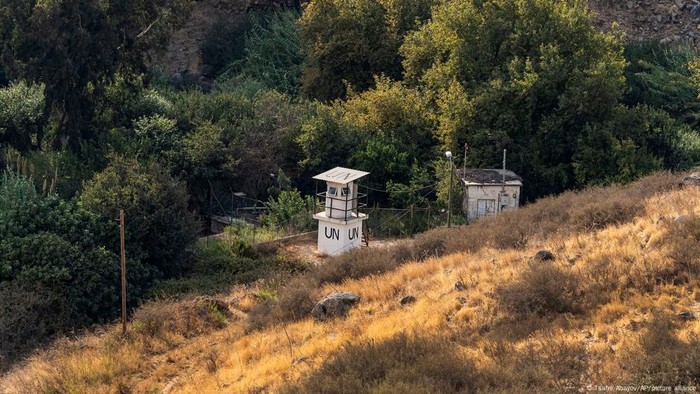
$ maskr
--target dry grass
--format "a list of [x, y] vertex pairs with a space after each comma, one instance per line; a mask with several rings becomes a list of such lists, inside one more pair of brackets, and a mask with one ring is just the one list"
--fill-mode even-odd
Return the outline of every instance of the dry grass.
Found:
[[[126, 339], [114, 332], [88, 336], [76, 342], [61, 341], [0, 380], [0, 392], [280, 392], [429, 392], [471, 391], [492, 393], [577, 391], [589, 385], [647, 384], [662, 385], [700, 385], [700, 321], [678, 316], [685, 311], [700, 317], [700, 282], [696, 252], [699, 240], [700, 189], [671, 190], [678, 179], [663, 175], [651, 177], [629, 186], [567, 194], [463, 229], [426, 233], [414, 244], [387, 251], [369, 250], [335, 260], [333, 265], [290, 283], [270, 297], [265, 287], [240, 288], [229, 297], [231, 316], [206, 315], [210, 307], [175, 308], [205, 325], [157, 324], [172, 313], [154, 306], [152, 323], [134, 324]], [[345, 318], [316, 324], [304, 314], [313, 299], [336, 290], [355, 292], [363, 299]], [[554, 262], [535, 262], [530, 259], [540, 249], [549, 249], [557, 256]], [[251, 330], [247, 315], [262, 316], [267, 312], [270, 319]], [[416, 303], [402, 307], [398, 301], [404, 295], [416, 296]], [[454, 289], [457, 280], [466, 287], [461, 291]]]

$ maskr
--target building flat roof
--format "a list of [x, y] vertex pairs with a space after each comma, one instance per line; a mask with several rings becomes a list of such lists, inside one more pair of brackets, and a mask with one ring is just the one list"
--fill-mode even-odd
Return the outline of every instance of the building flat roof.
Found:
[[457, 173], [464, 183], [469, 184], [490, 184], [497, 185], [503, 183], [503, 176], [505, 173], [505, 178], [506, 184], [517, 185], [522, 185], [522, 178], [517, 175], [513, 171], [500, 169], [467, 169], [463, 171], [460, 169]]
[[312, 178], [314, 179], [343, 184], [347, 184], [352, 182], [356, 180], [369, 174], [369, 172], [367, 172], [341, 167], [336, 167], [332, 169], [317, 175]]

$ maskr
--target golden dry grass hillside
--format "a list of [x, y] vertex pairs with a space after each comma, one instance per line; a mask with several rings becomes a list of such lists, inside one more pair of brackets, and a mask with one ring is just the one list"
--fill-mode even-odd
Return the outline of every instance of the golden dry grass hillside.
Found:
[[[628, 185], [594, 189], [545, 199], [514, 212], [461, 228], [436, 230], [389, 249], [366, 249], [339, 257], [297, 278], [272, 278], [216, 298], [153, 303], [138, 310], [124, 338], [115, 326], [75, 339], [60, 340], [2, 378], [0, 393], [200, 393], [325, 392], [329, 393], [538, 392], [594, 391], [617, 386], [642, 390], [651, 385], [700, 391], [700, 282], [700, 188], [679, 188], [679, 175], [658, 174]], [[317, 323], [310, 318], [308, 305], [333, 291], [350, 291], [362, 297], [346, 318]], [[555, 260], [544, 261], [532, 257], [540, 250], [551, 250]], [[415, 304], [401, 305], [398, 300], [407, 294], [416, 297]]]

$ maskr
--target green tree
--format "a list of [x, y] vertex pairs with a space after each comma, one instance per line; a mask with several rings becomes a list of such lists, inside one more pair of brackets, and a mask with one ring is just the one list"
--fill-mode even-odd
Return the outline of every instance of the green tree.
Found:
[[402, 71], [401, 58], [398, 51], [405, 35], [430, 17], [431, 0], [404, 1], [396, 0], [317, 0], [308, 5], [299, 23], [301, 33], [308, 56], [308, 62], [303, 74], [302, 85], [304, 93], [308, 96], [325, 100], [329, 100], [345, 96], [347, 82], [354, 90], [364, 91], [373, 85], [375, 75], [385, 75], [393, 79], [401, 79]]
[[42, 138], [42, 128], [44, 105], [44, 85], [29, 85], [21, 81], [10, 84], [7, 88], [0, 88], [0, 146], [6, 144], [23, 153], [27, 152], [33, 148], [38, 148]]
[[205, 36], [201, 49], [203, 63], [211, 69], [207, 71], [208, 76], [217, 76], [222, 72], [233, 62], [237, 62], [244, 58], [244, 52], [246, 44], [246, 35], [252, 28], [255, 18], [250, 13], [237, 20], [231, 20], [231, 18], [222, 17], [216, 20]]
[[53, 144], [65, 143], [74, 149], [79, 149], [81, 140], [92, 139], [97, 131], [90, 127], [96, 103], [103, 93], [106, 85], [119, 71], [145, 70], [145, 55], [148, 50], [162, 47], [170, 29], [183, 21], [190, 0], [140, 0], [127, 2], [119, 0], [61, 0], [55, 1], [9, 0], [0, 7], [0, 44], [2, 48], [2, 63], [13, 78], [21, 78], [30, 82], [45, 84], [47, 114], [55, 117], [57, 127]]
[[613, 116], [606, 122], [588, 125], [578, 140], [573, 160], [574, 173], [578, 184], [583, 185], [629, 182], [653, 171], [664, 169], [680, 170], [689, 168], [700, 160], [700, 136], [686, 125], [672, 118], [664, 111], [643, 106], [629, 108], [618, 105]]
[[[436, 141], [434, 137], [435, 123], [430, 116], [430, 107], [423, 96], [418, 90], [409, 88], [400, 82], [393, 82], [385, 78], [376, 78], [376, 88], [359, 94], [350, 96], [347, 101], [341, 104], [344, 121], [357, 125], [361, 131], [363, 139], [367, 139], [365, 151], [359, 146], [358, 155], [364, 155], [367, 159], [356, 158], [355, 162], [361, 165], [377, 167], [370, 162], [390, 160], [398, 160], [391, 170], [389, 162], [385, 173], [396, 176], [398, 171], [402, 171], [405, 177], [411, 162], [415, 161], [426, 162], [434, 158]], [[401, 158], [383, 157], [371, 154], [373, 150], [378, 153], [387, 149], [396, 151], [395, 157], [400, 154]], [[375, 167], [372, 173], [383, 179], [385, 171]]]
[[689, 65], [698, 55], [697, 51], [689, 47], [666, 47], [656, 43], [630, 43], [625, 48], [625, 56], [629, 63], [625, 73], [628, 87], [624, 97], [624, 103], [630, 106], [642, 104], [668, 112], [671, 116], [684, 122], [697, 129], [700, 124], [700, 101], [697, 100], [698, 88], [693, 82], [692, 75]]
[[113, 220], [119, 216], [120, 209], [124, 210], [127, 224], [126, 239], [130, 255], [157, 269], [167, 278], [180, 275], [189, 269], [191, 262], [191, 248], [196, 240], [199, 230], [199, 226], [193, 213], [189, 211], [185, 186], [172, 178], [168, 172], [154, 162], [142, 164], [133, 159], [113, 157], [108, 167], [86, 183], [79, 199], [80, 206], [106, 220]]
[[265, 223], [275, 228], [285, 230], [290, 233], [311, 230], [314, 226], [315, 222], [312, 218], [314, 205], [314, 200], [312, 196], [302, 197], [299, 191], [295, 189], [293, 190], [283, 190], [276, 199], [270, 198], [266, 205], [269, 209], [269, 213], [265, 217]]
[[255, 19], [252, 26], [246, 35], [244, 53], [241, 60], [230, 65], [226, 78], [232, 78], [231, 74], [235, 74], [239, 78], [249, 78], [262, 83], [267, 88], [297, 96], [299, 92], [302, 72], [305, 62], [305, 54], [296, 24], [299, 14], [291, 10], [289, 11], [277, 12], [269, 16]]
[[459, 0], [440, 3], [433, 11], [432, 20], [407, 37], [400, 51], [404, 56], [405, 77], [410, 84], [423, 87], [431, 100], [435, 101], [442, 149], [454, 151], [466, 141], [472, 147], [469, 158], [471, 166], [490, 167], [498, 164], [501, 149], [509, 148], [511, 167], [527, 179], [529, 185], [525, 190], [531, 196], [557, 192], [576, 185], [571, 160], [577, 137], [587, 125], [605, 121], [621, 98], [624, 87], [624, 62], [620, 37], [615, 33], [601, 33], [594, 28], [584, 1], [526, 0]]
[[[0, 179], [0, 288], [11, 282], [20, 282], [29, 286], [39, 286], [60, 298], [69, 310], [71, 325], [80, 325], [113, 317], [119, 309], [118, 298], [119, 271], [118, 252], [118, 228], [113, 220], [105, 221], [79, 207], [75, 203], [62, 200], [53, 194], [43, 195], [38, 194], [29, 178], [6, 172]], [[128, 272], [130, 284], [130, 301], [135, 303], [153, 282], [154, 270], [144, 266], [134, 259], [128, 261]]]

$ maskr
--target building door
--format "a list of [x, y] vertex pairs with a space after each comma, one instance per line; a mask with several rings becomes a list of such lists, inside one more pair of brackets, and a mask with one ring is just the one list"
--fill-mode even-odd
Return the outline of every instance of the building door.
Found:
[[479, 199], [477, 202], [477, 214], [479, 218], [486, 216], [490, 216], [495, 214], [496, 204], [496, 200], [492, 199]]

